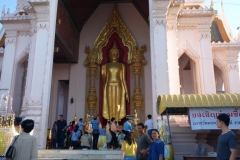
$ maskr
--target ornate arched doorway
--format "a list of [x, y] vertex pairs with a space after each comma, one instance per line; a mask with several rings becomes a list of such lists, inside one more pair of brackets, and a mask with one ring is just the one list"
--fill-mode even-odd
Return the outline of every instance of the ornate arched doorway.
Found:
[[[91, 83], [95, 79], [99, 77], [99, 89], [96, 89], [94, 82], [90, 84], [86, 108], [86, 113], [95, 114], [99, 114], [100, 120], [104, 126], [107, 121], [102, 117], [103, 109], [103, 81], [101, 75], [102, 65], [110, 62], [109, 55], [110, 50], [115, 42], [117, 47], [119, 51], [119, 62], [124, 64], [126, 69], [126, 78], [127, 86], [129, 94], [133, 92], [130, 88], [130, 78], [132, 73], [133, 77], [141, 74], [142, 66], [147, 63], [142, 53], [146, 50], [146, 46], [142, 46], [138, 51], [136, 42], [132, 35], [123, 22], [115, 6], [110, 17], [106, 24], [95, 41], [93, 50], [89, 49], [91, 48], [87, 46], [85, 51], [88, 55], [86, 59], [85, 63], [88, 67], [91, 79]], [[131, 114], [134, 109], [143, 108], [143, 100], [139, 83], [134, 84], [134, 93], [132, 97], [129, 97], [130, 103], [126, 103], [126, 111], [125, 115]], [[135, 82], [139, 82], [136, 79]]]

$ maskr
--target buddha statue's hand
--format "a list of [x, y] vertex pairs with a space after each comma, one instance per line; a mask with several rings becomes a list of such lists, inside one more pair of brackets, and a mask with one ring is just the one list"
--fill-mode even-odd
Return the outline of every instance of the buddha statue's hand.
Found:
[[126, 95], [126, 99], [129, 104], [129, 97], [127, 93]]

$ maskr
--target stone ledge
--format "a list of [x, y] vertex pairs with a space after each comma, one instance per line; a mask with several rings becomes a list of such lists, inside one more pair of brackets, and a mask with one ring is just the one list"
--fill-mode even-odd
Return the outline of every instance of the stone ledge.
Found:
[[65, 159], [72, 160], [90, 160], [88, 159], [95, 160], [111, 160], [122, 160], [124, 156], [123, 151], [119, 150], [110, 150], [112, 151], [106, 150], [39, 150], [38, 153], [39, 160], [61, 160]]

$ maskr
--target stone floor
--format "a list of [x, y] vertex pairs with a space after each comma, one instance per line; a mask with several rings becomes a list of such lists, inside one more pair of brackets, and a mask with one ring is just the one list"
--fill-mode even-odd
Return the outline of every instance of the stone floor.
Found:
[[38, 152], [39, 160], [122, 160], [124, 156], [122, 151], [120, 150], [39, 150]]

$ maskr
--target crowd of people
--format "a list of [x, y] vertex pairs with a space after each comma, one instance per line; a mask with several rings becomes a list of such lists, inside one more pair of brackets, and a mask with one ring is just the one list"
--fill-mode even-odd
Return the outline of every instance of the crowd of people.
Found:
[[[115, 118], [113, 116], [111, 119], [109, 132], [107, 134], [106, 142], [104, 147], [109, 150], [120, 150], [124, 151], [125, 158], [123, 159], [130, 160], [143, 160], [147, 159], [154, 160], [158, 157], [158, 159], [164, 159], [164, 143], [160, 139], [160, 135], [158, 130], [153, 128], [153, 123], [152, 116], [148, 115], [145, 123], [138, 123], [137, 128], [139, 135], [137, 140], [133, 138], [133, 129], [131, 124], [128, 118], [126, 118], [126, 121], [123, 125], [123, 129], [121, 130], [119, 129]], [[52, 148], [65, 149], [63, 148], [76, 149], [89, 149], [98, 150], [99, 128], [99, 123], [96, 115], [91, 122], [92, 128], [92, 135], [85, 131], [83, 131], [83, 127], [87, 124], [81, 117], [76, 125], [74, 120], [68, 126], [66, 120], [63, 119], [63, 115], [60, 115], [58, 121], [53, 124], [52, 131]], [[145, 135], [145, 129], [148, 132]]]
[[[139, 136], [136, 140], [132, 138], [132, 127], [128, 120], [124, 123], [124, 127], [123, 130], [119, 130], [115, 122], [115, 118], [111, 119], [110, 131], [107, 137], [107, 149], [111, 150], [116, 149], [121, 149], [124, 153], [124, 160], [164, 160], [164, 143], [160, 139], [160, 135], [158, 130], [153, 128], [149, 129], [153, 124], [151, 115], [148, 115], [148, 119], [145, 124], [141, 123], [141, 122], [137, 124], [137, 128]], [[54, 130], [53, 135], [55, 138], [55, 144], [58, 143], [60, 148], [64, 148], [64, 139], [61, 139], [65, 133], [65, 129], [69, 133], [68, 136], [71, 137], [71, 142], [68, 149], [76, 149], [80, 147], [83, 149], [97, 149], [99, 133], [99, 122], [95, 116], [92, 122], [93, 133], [92, 131], [93, 139], [93, 143], [91, 136], [90, 137], [87, 131], [83, 133], [83, 129], [80, 127], [83, 127], [85, 122], [81, 118], [78, 124], [76, 124], [73, 121], [69, 127], [61, 114], [59, 120], [53, 126]], [[21, 160], [37, 160], [38, 156], [36, 138], [28, 133], [33, 132], [34, 126], [34, 120], [27, 119], [21, 122], [21, 131], [20, 135], [15, 136], [9, 148], [13, 147], [14, 147], [14, 153], [16, 154], [11, 154], [11, 158], [6, 158], [4, 159]], [[222, 114], [218, 115], [217, 120], [217, 127], [221, 129], [223, 133], [218, 137], [217, 158], [219, 160], [225, 160], [227, 159], [232, 160], [236, 159], [237, 153], [237, 139], [235, 134], [229, 129], [230, 117], [226, 114]], [[119, 144], [119, 137], [122, 137], [123, 134], [123, 141]], [[145, 134], [145, 129], [147, 129], [147, 134]], [[7, 154], [9, 152], [8, 148]]]
[[[80, 118], [78, 123], [77, 123], [74, 121], [70, 122], [68, 126], [66, 120], [64, 120], [63, 115], [59, 115], [59, 120], [54, 123], [51, 130], [52, 146], [53, 149], [67, 149], [65, 148], [74, 149], [90, 149], [92, 143], [92, 139], [88, 132], [84, 132], [82, 128], [86, 125], [86, 121], [85, 123], [82, 118]], [[96, 117], [95, 116], [93, 121], [92, 122], [93, 128], [94, 130], [99, 123], [96, 119]], [[94, 140], [93, 149], [95, 149], [95, 140], [97, 138], [95, 134], [94, 136]]]

